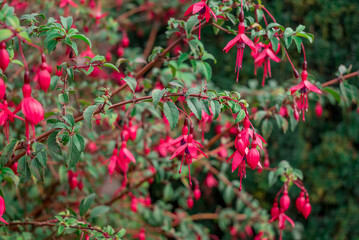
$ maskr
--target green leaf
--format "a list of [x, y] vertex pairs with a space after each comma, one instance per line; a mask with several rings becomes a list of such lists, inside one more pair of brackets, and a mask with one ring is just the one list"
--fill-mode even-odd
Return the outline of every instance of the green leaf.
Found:
[[93, 193], [91, 194], [82, 200], [80, 204], [80, 215], [83, 216], [85, 215], [92, 204], [96, 195], [97, 194]]
[[83, 152], [85, 149], [85, 142], [82, 136], [78, 134], [76, 134], [73, 136], [73, 140], [75, 145], [79, 152]]
[[63, 116], [63, 118], [69, 126], [73, 127], [75, 125], [75, 121], [73, 116], [70, 114], [66, 114], [68, 115]]
[[57, 137], [58, 133], [62, 130], [57, 130], [55, 131], [49, 135], [47, 142], [48, 148], [53, 152], [57, 154], [62, 155], [61, 149], [60, 146], [57, 141]]
[[73, 23], [73, 20], [71, 16], [65, 18], [61, 16], [60, 17], [61, 23], [64, 28], [68, 31], [71, 27]]
[[92, 48], [92, 45], [90, 40], [85, 36], [81, 34], [74, 34], [76, 35], [72, 35], [71, 38], [74, 38], [79, 39], [83, 41], [91, 48]]
[[178, 80], [174, 80], [170, 82], [169, 83], [169, 84], [174, 86], [183, 88], [184, 86], [182, 82]]
[[211, 109], [213, 114], [213, 119], [216, 120], [219, 116], [219, 115], [221, 112], [221, 107], [220, 103], [216, 100], [212, 100], [210, 104], [211, 105]]
[[270, 39], [274, 53], [275, 52], [278, 50], [279, 46], [278, 42], [279, 44], [279, 39], [275, 38], [277, 37], [274, 37], [270, 38]]
[[239, 113], [238, 112], [237, 116], [235, 120], [235, 123], [239, 123], [240, 122], [244, 119], [246, 115], [244, 110], [242, 108]]
[[1, 29], [0, 32], [0, 42], [1, 42], [9, 38], [13, 35], [13, 32], [11, 30], [7, 29]]
[[68, 169], [70, 169], [74, 167], [80, 159], [81, 153], [79, 149], [77, 148], [75, 143], [74, 142], [74, 136], [72, 136], [71, 138], [70, 136], [69, 147], [69, 148], [67, 156], [67, 163]]
[[111, 68], [117, 71], [118, 72], [120, 72], [116, 66], [111, 63], [104, 63], [103, 66]]
[[37, 158], [35, 158], [31, 160], [30, 165], [30, 169], [31, 173], [36, 179], [36, 180], [41, 182], [43, 181], [44, 171], [43, 166], [42, 166]]
[[15, 185], [17, 189], [19, 183], [19, 179], [12, 170], [12, 169], [5, 167], [6, 168], [2, 168], [2, 173], [4, 177], [4, 180], [8, 182], [13, 182]]
[[1, 164], [1, 166], [5, 166], [13, 154], [17, 146], [20, 141], [15, 139], [14, 139], [7, 145], [6, 145], [2, 152], [0, 160]]
[[293, 35], [293, 39], [297, 47], [298, 54], [299, 53], [301, 52], [301, 48], [302, 40], [300, 37], [294, 36]]
[[69, 97], [67, 93], [66, 92], [64, 93], [60, 93], [58, 96], [59, 102], [62, 104], [67, 104], [69, 101]]
[[94, 113], [98, 107], [98, 105], [92, 105], [88, 107], [84, 110], [83, 114], [85, 122], [89, 128], [90, 129], [92, 129], [92, 118]]
[[24, 67], [23, 63], [20, 61], [16, 59], [15, 59], [10, 62], [21, 66]]
[[185, 96], [187, 97], [191, 95], [192, 94], [197, 94], [201, 91], [197, 88], [191, 88], [189, 89], [188, 89]]
[[323, 90], [331, 94], [338, 103], [340, 103], [341, 100], [340, 95], [337, 91], [332, 88], [328, 87], [324, 87], [326, 88], [323, 88]]
[[158, 89], [154, 89], [152, 92], [152, 96], [154, 107], [156, 108], [158, 104], [163, 96], [165, 92], [165, 89], [160, 90]]
[[278, 177], [275, 172], [271, 171], [270, 171], [268, 175], [268, 182], [269, 186], [271, 186], [277, 181], [277, 177]]
[[107, 213], [110, 209], [110, 207], [109, 206], [105, 206], [101, 205], [102, 206], [97, 206], [93, 208], [90, 214], [90, 217], [94, 218], [99, 216], [100, 215]]
[[19, 36], [26, 40], [27, 41], [31, 43], [32, 42], [27, 32], [23, 31], [19, 33]]
[[27, 157], [26, 155], [21, 158], [20, 158], [18, 162], [18, 166], [17, 170], [20, 177], [21, 184], [22, 183], [24, 183], [31, 179], [31, 174], [29, 166], [27, 159]]
[[121, 238], [126, 234], [126, 230], [123, 228], [117, 233], [117, 237]]
[[127, 83], [130, 88], [131, 88], [132, 92], [136, 92], [135, 91], [137, 84], [136, 79], [133, 78], [129, 76], [126, 77], [122, 79]]
[[177, 124], [179, 116], [179, 112], [176, 106], [173, 102], [172, 102], [169, 101], [164, 103], [164, 108], [163, 106], [164, 113], [166, 117], [170, 124], [171, 129], [173, 130]]
[[262, 130], [263, 136], [266, 140], [271, 134], [273, 129], [273, 125], [268, 119], [267, 117], [263, 122], [262, 125]]
[[51, 77], [51, 81], [50, 86], [51, 91], [55, 89], [60, 78], [59, 76], [55, 75]]
[[203, 106], [198, 99], [199, 98], [191, 98], [191, 97], [187, 99], [187, 104], [190, 109], [195, 115], [200, 121], [202, 118], [202, 112]]

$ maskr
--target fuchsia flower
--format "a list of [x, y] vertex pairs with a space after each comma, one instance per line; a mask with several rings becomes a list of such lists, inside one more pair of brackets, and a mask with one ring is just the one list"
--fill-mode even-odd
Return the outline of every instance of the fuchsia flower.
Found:
[[186, 123], [182, 130], [182, 135], [171, 142], [172, 147], [173, 146], [180, 142], [181, 145], [176, 150], [172, 155], [170, 159], [171, 160], [178, 156], [178, 157], [182, 156], [181, 164], [179, 172], [180, 173], [182, 168], [183, 162], [184, 158], [185, 159], [189, 169], [189, 179], [191, 186], [192, 184], [191, 180], [190, 167], [191, 162], [192, 164], [192, 159], [198, 159], [198, 152], [199, 152], [205, 156], [208, 157], [203, 151], [198, 148], [200, 147], [204, 148], [203, 147], [199, 142], [193, 139], [193, 127], [191, 126], [190, 134], [188, 135], [187, 136], [188, 130], [188, 126], [187, 128]]
[[289, 114], [286, 106], [281, 106], [280, 110], [279, 111], [279, 115], [280, 115], [285, 118], [289, 117]]
[[310, 83], [307, 79], [308, 74], [307, 71], [307, 64], [306, 60], [303, 64], [303, 70], [301, 75], [302, 79], [302, 81], [297, 85], [291, 88], [290, 89], [291, 95], [292, 95], [297, 91], [299, 90], [300, 94], [300, 104], [297, 105], [299, 109], [302, 113], [302, 120], [305, 121], [305, 113], [308, 109], [308, 95], [309, 91], [312, 91], [316, 93], [321, 94], [322, 92], [314, 85]]
[[212, 173], [208, 172], [208, 173], [205, 179], [204, 183], [208, 188], [212, 188], [217, 186], [218, 185], [218, 181], [215, 178]]
[[91, 17], [95, 19], [96, 23], [96, 25], [99, 25], [100, 23], [100, 19], [104, 18], [105, 17], [109, 14], [107, 13], [102, 13], [102, 8], [101, 1], [98, 1], [98, 5], [97, 6], [90, 14]]
[[0, 196], [0, 221], [6, 224], [9, 224], [2, 218], [4, 217], [2, 217], [6, 210], [5, 202], [2, 196]]
[[204, 134], [206, 130], [206, 126], [211, 123], [212, 119], [212, 116], [207, 114], [203, 109], [202, 112], [202, 118], [199, 122], [199, 127], [202, 133], [202, 142], [204, 142]]
[[251, 48], [253, 52], [257, 51], [255, 46], [253, 42], [245, 35], [244, 14], [243, 10], [242, 10], [239, 17], [240, 21], [239, 25], [238, 26], [238, 35], [233, 39], [227, 43], [223, 50], [227, 53], [232, 47], [236, 45], [237, 49], [237, 54], [236, 61], [235, 72], [237, 72], [237, 77], [236, 82], [238, 82], [239, 74], [239, 70], [242, 69], [242, 65], [243, 53], [246, 45], [247, 45]]
[[40, 67], [41, 70], [39, 72], [37, 76], [38, 76], [38, 81], [41, 88], [44, 92], [48, 92], [47, 91], [49, 87], [51, 82], [51, 78], [46, 61], [46, 59], [44, 54], [42, 54], [42, 63]]
[[193, 193], [194, 195], [195, 200], [199, 200], [201, 196], [201, 192], [198, 186], [195, 187], [197, 188], [195, 188]]
[[281, 208], [285, 211], [289, 208], [290, 204], [290, 197], [288, 195], [288, 191], [286, 190], [284, 190], [282, 197], [280, 199], [280, 204]]
[[6, 45], [5, 42], [1, 42], [0, 45], [0, 70], [1, 68], [3, 72], [6, 70], [10, 62], [9, 54], [8, 53], [6, 49]]
[[287, 216], [284, 212], [284, 209], [280, 209], [277, 215], [271, 217], [270, 222], [272, 222], [278, 220], [279, 224], [280, 234], [280, 239], [282, 239], [282, 230], [286, 229], [285, 228], [285, 222], [287, 221], [291, 224], [294, 229], [295, 225], [292, 219]]
[[315, 113], [319, 119], [322, 115], [323, 111], [323, 110], [322, 106], [320, 102], [321, 101], [318, 101], [315, 108]]
[[59, 6], [61, 8], [63, 8], [69, 5], [76, 8], [79, 6], [72, 0], [61, 0]]
[[217, 18], [214, 12], [208, 6], [206, 3], [206, 0], [203, 0], [190, 6], [186, 11], [184, 15], [185, 16], [191, 14], [193, 15], [199, 13], [198, 20], [199, 18], [199, 41], [201, 38], [201, 22], [204, 18], [208, 23], [212, 15], [216, 22], [217, 20]]
[[296, 200], [296, 207], [299, 213], [302, 213], [306, 202], [304, 195], [304, 192], [302, 191], [299, 196]]
[[69, 185], [71, 190], [74, 190], [78, 185], [78, 181], [77, 179], [78, 173], [74, 172], [71, 170], [69, 170], [68, 173], [68, 179]]
[[[232, 172], [239, 168], [238, 174], [240, 177], [240, 191], [242, 187], [242, 178], [246, 176], [246, 159], [249, 166], [254, 170], [257, 166], [260, 170], [262, 167], [260, 160], [260, 154], [257, 148], [258, 145], [263, 150], [263, 143], [266, 144], [265, 140], [258, 134], [253, 131], [250, 127], [251, 124], [248, 118], [249, 117], [245, 117], [243, 124], [243, 128], [237, 135], [235, 142], [235, 147], [236, 149], [232, 155], [228, 158], [227, 162], [232, 160]], [[251, 145], [251, 149], [249, 149], [250, 141], [252, 139]]]
[[[263, 65], [264, 62], [264, 70], [263, 75], [262, 86], [264, 86], [265, 82], [265, 80], [268, 76], [271, 77], [271, 69], [270, 60], [272, 60], [276, 62], [280, 62], [280, 58], [279, 58], [275, 55], [279, 52], [275, 53], [273, 52], [271, 43], [267, 44], [257, 44], [257, 55], [255, 58], [255, 67], [259, 67]], [[278, 48], [278, 52], [279, 51], [280, 48]], [[260, 53], [258, 52], [261, 51]]]

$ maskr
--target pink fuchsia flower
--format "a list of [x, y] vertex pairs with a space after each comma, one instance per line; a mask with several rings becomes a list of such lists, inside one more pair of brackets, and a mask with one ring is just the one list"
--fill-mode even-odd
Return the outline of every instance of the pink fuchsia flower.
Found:
[[41, 121], [44, 119], [44, 111], [42, 105], [35, 99], [31, 97], [31, 90], [32, 92], [30, 85], [27, 83], [25, 83], [22, 89], [24, 98], [23, 99], [21, 103], [21, 109], [25, 117], [25, 120], [31, 124], [32, 125], [36, 125]]
[[38, 77], [38, 82], [39, 84], [41, 89], [46, 93], [49, 87], [51, 82], [51, 78], [50, 74], [48, 70], [48, 67], [46, 63], [46, 61], [47, 60], [43, 61], [40, 67], [40, 69], [41, 69], [37, 75]]
[[303, 64], [303, 71], [301, 75], [302, 79], [302, 81], [297, 85], [291, 88], [290, 89], [291, 95], [292, 95], [297, 91], [299, 90], [300, 94], [300, 104], [297, 105], [299, 109], [302, 113], [302, 120], [305, 121], [305, 113], [308, 109], [308, 96], [309, 90], [318, 94], [322, 94], [322, 92], [314, 85], [307, 80], [308, 73], [307, 72], [307, 64], [306, 60]]
[[6, 224], [9, 224], [2, 218], [4, 217], [2, 217], [6, 210], [5, 202], [2, 196], [0, 196], [0, 221]]
[[7, 68], [10, 62], [9, 54], [8, 53], [6, 49], [6, 45], [5, 42], [1, 42], [0, 45], [0, 67], [4, 73]]
[[202, 133], [202, 142], [204, 142], [204, 132], [205, 134], [207, 124], [210, 124], [212, 120], [212, 116], [207, 114], [203, 109], [202, 112], [202, 117], [200, 121], [199, 122], [199, 126], [200, 130]]
[[208, 188], [212, 188], [217, 186], [218, 185], [218, 181], [215, 178], [211, 172], [208, 172], [208, 173], [205, 179], [204, 183]]
[[201, 196], [201, 192], [198, 186], [195, 187], [197, 188], [195, 188], [193, 193], [194, 195], [195, 200], [199, 200]]
[[198, 159], [198, 152], [199, 152], [206, 157], [209, 157], [198, 147], [203, 147], [199, 142], [193, 139], [193, 135], [191, 132], [186, 139], [187, 140], [182, 139], [181, 141], [181, 145], [173, 154], [170, 159], [171, 160], [176, 157], [178, 156], [182, 156], [181, 166], [179, 172], [181, 172], [181, 170], [184, 158], [185, 158], [188, 166], [189, 172], [189, 179], [191, 186], [192, 184], [191, 180], [190, 167], [191, 162], [192, 164], [192, 159]]
[[194, 204], [193, 198], [190, 196], [189, 198], [188, 196], [187, 203], [187, 207], [190, 209], [192, 209]]
[[280, 239], [282, 239], [282, 230], [286, 229], [285, 228], [285, 222], [287, 221], [291, 224], [294, 229], [295, 225], [292, 219], [290, 218], [285, 214], [283, 209], [280, 209], [277, 215], [271, 218], [269, 222], [272, 222], [278, 220], [279, 224], [280, 235]]
[[304, 192], [302, 191], [299, 196], [296, 200], [296, 207], [299, 213], [302, 213], [306, 202], [304, 194]]
[[61, 8], [68, 7], [66, 6], [71, 6], [76, 8], [79, 6], [72, 0], [61, 0], [59, 6]]
[[272, 60], [276, 62], [280, 62], [280, 58], [278, 58], [272, 49], [272, 45], [270, 43], [268, 44], [264, 44], [261, 53], [258, 54], [255, 59], [255, 66], [262, 66], [264, 62], [264, 68], [262, 85], [263, 87], [265, 83], [265, 80], [268, 76], [271, 77], [271, 68], [270, 61]]
[[193, 15], [199, 13], [198, 20], [199, 18], [199, 41], [201, 38], [201, 22], [204, 18], [208, 23], [212, 15], [216, 22], [217, 20], [217, 18], [214, 12], [208, 6], [206, 3], [206, 0], [203, 0], [190, 6], [186, 11], [184, 15], [185, 16], [191, 14]]
[[102, 13], [102, 6], [101, 1], [98, 1], [98, 3], [97, 7], [92, 10], [90, 14], [91, 17], [95, 19], [96, 23], [96, 25], [99, 25], [100, 24], [100, 20], [108, 15], [108, 13]]
[[238, 35], [233, 39], [227, 43], [223, 50], [227, 53], [232, 47], [236, 45], [237, 49], [237, 54], [236, 61], [235, 72], [237, 72], [237, 77], [236, 82], [238, 82], [239, 74], [239, 70], [243, 69], [242, 68], [242, 64], [243, 54], [246, 44], [247, 45], [251, 48], [253, 52], [257, 51], [255, 46], [253, 42], [245, 35], [244, 14], [243, 9], [240, 14], [240, 22], [238, 26]]
[[114, 172], [116, 168], [116, 166], [118, 162], [118, 153], [117, 146], [116, 146], [113, 151], [112, 155], [109, 159], [104, 162], [104, 164], [108, 162], [109, 162], [108, 169], [108, 173], [109, 171], [110, 176], [113, 175]]
[[282, 197], [280, 199], [280, 204], [281, 208], [285, 211], [289, 208], [290, 204], [290, 197], [288, 196], [288, 192], [289, 191], [285, 190], [284, 189]]
[[303, 207], [303, 212], [302, 210], [303, 215], [305, 218], [306, 220], [307, 218], [311, 212], [311, 205], [309, 201], [309, 197], [307, 196], [305, 205]]
[[286, 106], [281, 106], [280, 110], [279, 111], [279, 115], [280, 115], [285, 118], [289, 117], [289, 114]]
[[68, 179], [69, 185], [71, 190], [74, 190], [78, 185], [78, 181], [77, 179], [78, 173], [74, 172], [70, 170], [68, 172]]
[[320, 118], [322, 116], [323, 110], [322, 106], [320, 102], [321, 101], [318, 101], [315, 108], [315, 113], [318, 118]]
[[136, 160], [134, 156], [127, 148], [127, 143], [125, 140], [123, 143], [122, 141], [121, 147], [118, 153], [118, 159], [117, 157], [118, 163], [118, 165], [122, 171], [125, 176], [125, 179], [127, 179], [127, 175], [128, 167], [130, 162], [136, 163]]

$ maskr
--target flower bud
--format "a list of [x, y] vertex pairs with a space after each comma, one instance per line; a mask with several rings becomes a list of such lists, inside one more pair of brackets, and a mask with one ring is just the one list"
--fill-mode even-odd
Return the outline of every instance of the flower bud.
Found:
[[0, 68], [2, 69], [3, 73], [7, 68], [10, 62], [9, 54], [8, 53], [6, 49], [6, 45], [5, 42], [1, 42], [0, 45]]
[[318, 101], [315, 108], [315, 112], [318, 118], [320, 118], [322, 116], [323, 110], [323, 109], [319, 101]]
[[303, 208], [303, 212], [302, 212], [304, 217], [305, 217], [306, 220], [307, 218], [311, 212], [311, 206], [309, 201], [309, 197], [308, 199], [307, 197], [306, 202]]
[[28, 121], [32, 124], [36, 125], [37, 124], [44, 119], [44, 111], [42, 105], [35, 99], [31, 97], [31, 88], [29, 84], [24, 84], [23, 88], [23, 92], [24, 98], [21, 103], [21, 108], [26, 119]]
[[305, 202], [304, 192], [301, 192], [299, 196], [296, 200], [296, 207], [298, 211], [298, 212], [302, 213], [304, 208]]
[[117, 49], [117, 53], [118, 57], [123, 57], [124, 53], [124, 48], [121, 46], [120, 45]]
[[131, 211], [133, 212], [137, 212], [137, 201], [138, 203], [137, 198], [133, 197], [131, 201]]
[[190, 209], [192, 209], [194, 204], [193, 198], [192, 197], [188, 197], [187, 202], [187, 207]]
[[195, 200], [199, 200], [201, 196], [201, 192], [199, 188], [200, 187], [196, 187], [194, 190], [194, 196]]
[[290, 196], [289, 198], [287, 190], [284, 190], [283, 195], [280, 200], [280, 204], [281, 208], [285, 211], [289, 208], [290, 204]]
[[257, 146], [256, 144], [252, 144], [252, 148], [249, 151], [247, 155], [247, 162], [248, 164], [251, 168], [253, 171], [257, 166], [260, 158], [260, 154], [256, 147]]
[[39, 73], [38, 74], [38, 81], [41, 89], [46, 93], [50, 85], [51, 81], [51, 77], [49, 71], [48, 73], [48, 68], [46, 62], [43, 62], [41, 65], [41, 69]]
[[124, 33], [123, 36], [121, 43], [123, 48], [125, 48], [129, 47], [130, 41], [127, 35], [127, 33]]
[[289, 116], [288, 111], [286, 106], [282, 106], [279, 111], [279, 115], [280, 115], [285, 118]]
[[87, 146], [88, 151], [92, 154], [96, 153], [98, 149], [97, 145], [95, 145], [97, 144], [93, 142], [89, 142]]

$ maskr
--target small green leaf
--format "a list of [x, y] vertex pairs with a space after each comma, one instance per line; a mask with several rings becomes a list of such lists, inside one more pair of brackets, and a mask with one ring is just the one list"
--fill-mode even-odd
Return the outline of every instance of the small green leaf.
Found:
[[66, 114], [68, 115], [63, 116], [63, 118], [69, 126], [73, 127], [75, 125], [75, 121], [73, 116], [70, 114]]
[[239, 123], [240, 122], [244, 119], [246, 115], [244, 110], [242, 108], [239, 113], [238, 112], [237, 116], [235, 120], [235, 123]]
[[152, 96], [154, 107], [156, 108], [158, 103], [159, 103], [165, 92], [165, 89], [160, 90], [158, 89], [154, 89], [152, 92]]
[[198, 99], [199, 98], [188, 98], [187, 100], [187, 104], [190, 109], [195, 115], [200, 121], [202, 118], [202, 112], [203, 106]]
[[94, 113], [98, 107], [98, 105], [92, 105], [88, 107], [84, 110], [83, 114], [84, 118], [84, 119], [86, 123], [90, 130], [91, 128], [92, 130], [92, 118]]
[[216, 100], [212, 100], [210, 104], [211, 105], [211, 109], [213, 114], [213, 119], [217, 119], [218, 118], [220, 113], [221, 113], [221, 107], [220, 103]]
[[80, 204], [80, 215], [83, 216], [85, 215], [92, 204], [96, 195], [97, 194], [93, 193], [91, 194], [82, 200]]
[[74, 136], [72, 136], [71, 138], [70, 136], [69, 147], [68, 153], [67, 156], [67, 163], [68, 169], [70, 169], [74, 167], [80, 159], [81, 153], [79, 149], [77, 148], [75, 143], [74, 142]]
[[129, 76], [126, 77], [122, 79], [127, 83], [130, 88], [131, 88], [132, 92], [136, 92], [135, 91], [137, 84], [137, 83], [136, 79], [133, 78]]
[[20, 61], [16, 59], [15, 59], [10, 62], [21, 66], [24, 67], [23, 63]]
[[72, 35], [71, 38], [74, 38], [82, 40], [91, 48], [92, 46], [91, 41], [85, 36], [81, 34], [75, 34], [77, 35]]
[[117, 71], [118, 72], [120, 72], [116, 66], [111, 63], [104, 63], [103, 66], [111, 68]]
[[57, 130], [55, 131], [49, 135], [47, 142], [48, 148], [53, 152], [57, 154], [62, 155], [61, 149], [59, 143], [57, 141], [57, 137], [58, 133], [62, 130]]
[[50, 86], [51, 91], [55, 89], [60, 78], [59, 76], [55, 75], [51, 77], [51, 81]]
[[269, 137], [273, 129], [273, 125], [268, 119], [267, 117], [263, 122], [262, 125], [262, 130], [263, 136], [266, 140]]
[[0, 160], [1, 164], [1, 166], [5, 166], [13, 154], [17, 146], [20, 141], [15, 139], [14, 139], [7, 145], [6, 145], [2, 152]]
[[9, 38], [13, 35], [13, 32], [11, 30], [7, 29], [1, 29], [0, 32], [0, 42], [1, 42]]
[[173, 130], [177, 124], [179, 116], [179, 112], [176, 106], [173, 102], [172, 102], [169, 101], [164, 103], [164, 113], [166, 117], [170, 124], [171, 129]]

